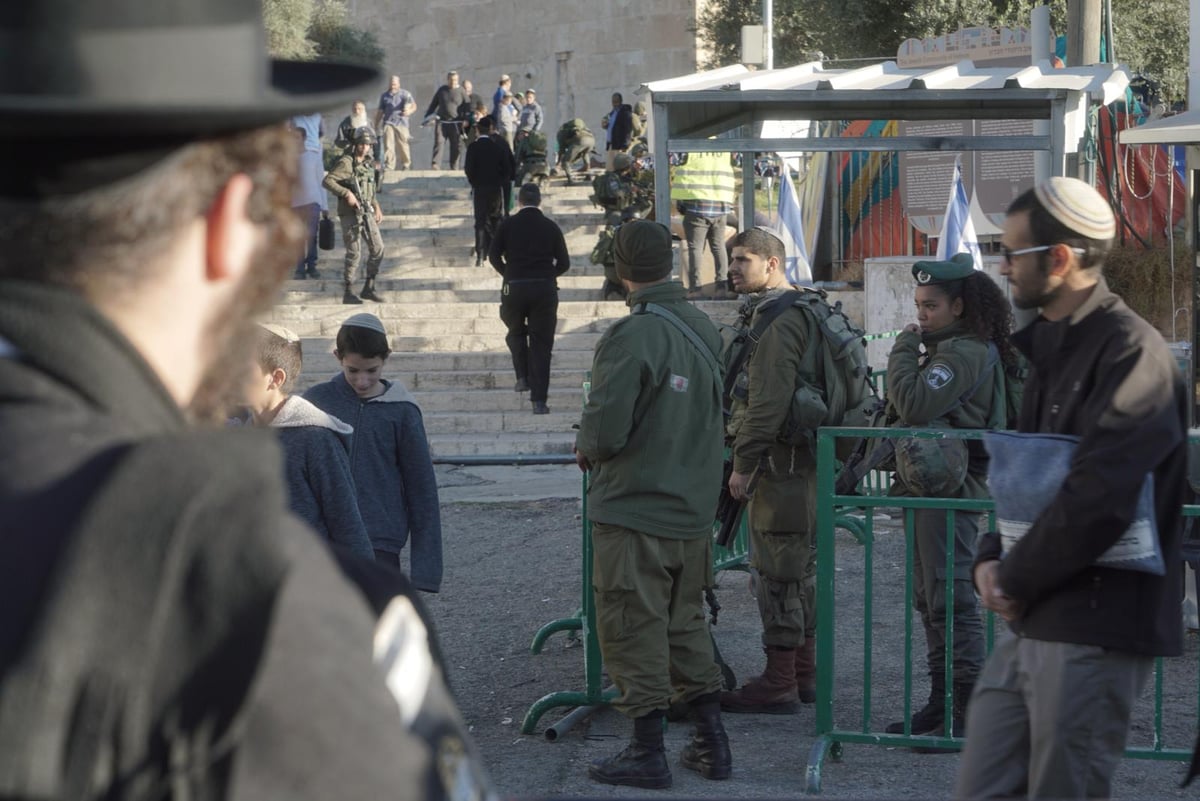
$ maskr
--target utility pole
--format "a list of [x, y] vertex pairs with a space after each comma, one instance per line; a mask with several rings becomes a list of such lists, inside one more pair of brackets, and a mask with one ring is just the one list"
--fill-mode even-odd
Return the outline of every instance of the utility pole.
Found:
[[1101, 21], [1101, 0], [1067, 0], [1067, 65], [1071, 67], [1085, 66], [1098, 63], [1100, 59]]
[[765, 43], [765, 70], [771, 70], [774, 68], [773, 63], [773, 0], [763, 0], [763, 20]]

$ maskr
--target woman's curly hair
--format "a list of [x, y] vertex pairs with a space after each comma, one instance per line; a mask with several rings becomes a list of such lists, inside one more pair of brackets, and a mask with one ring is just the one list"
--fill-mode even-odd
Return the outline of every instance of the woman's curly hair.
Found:
[[950, 302], [961, 297], [963, 304], [962, 322], [969, 331], [985, 342], [994, 342], [999, 350], [1001, 361], [1006, 368], [1016, 369], [1020, 361], [1009, 340], [1014, 323], [1011, 305], [998, 285], [986, 273], [977, 270], [968, 278], [937, 285], [948, 295]]

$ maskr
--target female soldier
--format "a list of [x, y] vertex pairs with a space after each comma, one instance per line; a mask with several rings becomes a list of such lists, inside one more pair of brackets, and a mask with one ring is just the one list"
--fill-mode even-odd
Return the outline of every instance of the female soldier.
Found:
[[[1018, 358], [1007, 341], [1012, 325], [1011, 307], [996, 283], [985, 273], [975, 270], [970, 255], [959, 254], [949, 261], [917, 262], [913, 267], [918, 324], [910, 324], [898, 335], [887, 366], [889, 416], [899, 426], [973, 428], [1005, 427], [1004, 376]], [[928, 703], [912, 716], [911, 734], [942, 733], [945, 691], [947, 512], [938, 508], [914, 511], [914, 603], [925, 629], [931, 690]], [[921, 440], [897, 440], [897, 479], [893, 495], [969, 498], [986, 497], [986, 456], [980, 441]], [[970, 572], [978, 531], [979, 515], [971, 512], [955, 512], [954, 518], [953, 557], [952, 734], [961, 737], [967, 702], [984, 658], [983, 628]], [[903, 721], [888, 725], [889, 733], [904, 732]]]

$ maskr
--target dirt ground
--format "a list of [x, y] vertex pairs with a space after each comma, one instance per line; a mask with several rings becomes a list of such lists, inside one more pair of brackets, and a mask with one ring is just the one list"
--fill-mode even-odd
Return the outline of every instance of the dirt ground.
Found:
[[[591, 782], [586, 775], [587, 763], [622, 749], [631, 727], [612, 709], [601, 709], [551, 743], [543, 737], [544, 730], [570, 710], [553, 710], [545, 715], [532, 736], [519, 733], [523, 716], [536, 699], [556, 690], [583, 690], [583, 649], [565, 634], [554, 634], [541, 655], [530, 654], [531, 639], [542, 624], [572, 615], [580, 601], [580, 505], [578, 500], [545, 500], [514, 503], [449, 503], [443, 507], [446, 577], [441, 594], [428, 599], [446, 657], [452, 686], [497, 787], [505, 797], [587, 796], [600, 797], [786, 798], [803, 796], [806, 765], [814, 739], [814, 708], [806, 706], [798, 716], [725, 715], [736, 768], [732, 780], [712, 783], [678, 766], [674, 770], [674, 788], [664, 792], [612, 787]], [[862, 727], [864, 632], [871, 636], [871, 725], [876, 729], [900, 716], [903, 700], [903, 539], [893, 521], [880, 521], [872, 554], [873, 612], [870, 627], [862, 625], [867, 549], [845, 533], [838, 533], [837, 570], [835, 721], [844, 729]], [[866, 798], [943, 798], [949, 795], [958, 761], [957, 754], [918, 755], [906, 749], [846, 744], [841, 762], [828, 762], [821, 768], [822, 796]], [[744, 572], [727, 571], [719, 575], [721, 612], [714, 636], [740, 681], [762, 668], [756, 608]], [[1165, 746], [1191, 748], [1197, 709], [1197, 638], [1190, 634], [1185, 658], [1167, 661], [1164, 698]], [[1125, 759], [1118, 770], [1113, 794], [1122, 799], [1192, 797], [1196, 791], [1177, 788], [1184, 768], [1179, 762]], [[1153, 745], [1151, 693], [1139, 705], [1130, 745]], [[674, 760], [686, 737], [687, 726], [672, 723], [667, 732], [667, 747]], [[916, 670], [912, 697], [919, 704], [929, 690]], [[912, 643], [915, 654], [924, 653], [919, 624]]]

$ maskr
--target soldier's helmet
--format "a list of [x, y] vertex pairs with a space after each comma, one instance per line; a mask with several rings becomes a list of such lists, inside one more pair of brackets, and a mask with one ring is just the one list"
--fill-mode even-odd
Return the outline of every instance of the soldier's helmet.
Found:
[[643, 158], [649, 153], [648, 148], [644, 142], [635, 143], [630, 150], [630, 154], [634, 159]]
[[[907, 487], [920, 497], [954, 497], [963, 483], [967, 474], [968, 454], [965, 442], [961, 439], [946, 438], [940, 439], [909, 438], [896, 440], [896, 460], [897, 474]], [[941, 423], [935, 423], [930, 427], [939, 427]]]
[[620, 171], [628, 169], [633, 165], [633, 158], [626, 153], [619, 153], [614, 156], [613, 161], [614, 171]]
[[374, 134], [371, 128], [366, 126], [360, 126], [353, 131], [352, 142], [354, 145], [363, 144], [373, 144], [375, 140]]

